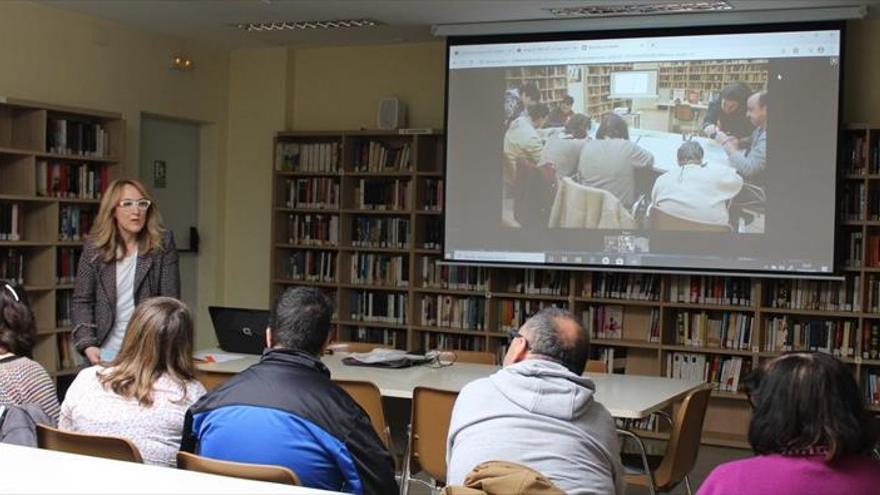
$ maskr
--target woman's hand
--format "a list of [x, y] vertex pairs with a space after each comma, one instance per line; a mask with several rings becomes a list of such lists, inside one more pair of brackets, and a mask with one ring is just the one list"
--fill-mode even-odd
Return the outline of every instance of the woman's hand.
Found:
[[85, 349], [85, 355], [89, 362], [93, 365], [100, 363], [100, 348], [93, 346]]

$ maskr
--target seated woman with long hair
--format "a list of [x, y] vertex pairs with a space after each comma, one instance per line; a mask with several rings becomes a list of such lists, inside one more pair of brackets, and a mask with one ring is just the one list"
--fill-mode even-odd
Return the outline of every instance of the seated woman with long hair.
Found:
[[697, 495], [750, 494], [792, 495], [796, 494], [855, 495], [878, 493], [880, 489], [880, 463], [870, 455], [877, 442], [877, 433], [865, 411], [863, 401], [851, 369], [833, 356], [822, 353], [790, 353], [773, 359], [750, 376], [745, 385], [754, 409], [748, 432], [748, 440], [757, 456], [724, 464], [714, 469], [700, 488]]
[[179, 449], [186, 410], [206, 392], [202, 384], [194, 379], [193, 353], [193, 326], [191, 313], [185, 304], [173, 298], [158, 297], [146, 300], [137, 306], [128, 325], [120, 351], [114, 360], [106, 365], [100, 364], [82, 370], [72, 384], [61, 407], [60, 429], [91, 434], [115, 436], [126, 438], [135, 444], [146, 463], [173, 466], [176, 461], [176, 454]]

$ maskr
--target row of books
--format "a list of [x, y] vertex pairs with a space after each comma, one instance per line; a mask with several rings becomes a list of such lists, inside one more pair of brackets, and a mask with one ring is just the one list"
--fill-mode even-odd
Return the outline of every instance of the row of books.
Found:
[[590, 359], [604, 362], [605, 373], [612, 374], [625, 374], [626, 368], [627, 348], [616, 349], [613, 347], [603, 347], [591, 348], [590, 353]]
[[394, 286], [402, 288], [409, 287], [409, 256], [362, 253], [357, 253], [352, 256], [350, 265], [351, 269], [351, 282], [357, 284], [363, 284], [387, 286]]
[[20, 285], [24, 285], [24, 254], [20, 250], [14, 249], [8, 249], [0, 248], [0, 279], [6, 280]]
[[360, 209], [379, 210], [405, 210], [409, 208], [411, 191], [411, 181], [397, 179], [388, 181], [361, 178], [355, 186], [354, 190], [355, 206]]
[[515, 271], [510, 274], [510, 280], [506, 288], [505, 292], [535, 295], [546, 295], [567, 296], [569, 291], [569, 283], [568, 274], [562, 271], [556, 270], [524, 269]]
[[744, 278], [709, 276], [695, 276], [673, 276], [669, 278], [669, 300], [674, 303], [717, 304], [748, 306], [752, 304], [755, 289], [750, 279]]
[[367, 291], [351, 291], [350, 296], [350, 316], [352, 320], [359, 321], [379, 322], [397, 324], [407, 324], [407, 295], [400, 293], [391, 293]]
[[484, 337], [466, 335], [426, 332], [422, 334], [422, 343], [423, 349], [428, 350], [438, 349], [441, 350], [462, 350], [482, 352], [486, 352], [486, 342]]
[[109, 140], [109, 135], [100, 124], [64, 119], [49, 118], [47, 132], [47, 149], [52, 153], [94, 157], [101, 157], [110, 155]]
[[554, 307], [567, 309], [567, 304], [558, 302], [526, 300], [518, 300], [500, 299], [498, 309], [498, 323], [500, 331], [505, 332], [513, 330], [517, 330], [525, 323], [526, 319], [546, 307]]
[[325, 246], [330, 247], [338, 245], [339, 219], [338, 215], [312, 214], [300, 215], [302, 214], [289, 214], [287, 225], [287, 239], [289, 244], [300, 245]]
[[880, 158], [878, 158], [878, 142], [876, 139], [869, 144], [864, 133], [852, 134], [847, 136], [846, 147], [848, 159], [844, 166], [847, 173], [860, 175], [880, 173]]
[[58, 339], [55, 339], [55, 344], [57, 347], [57, 363], [58, 369], [71, 370], [78, 364], [74, 359], [72, 353], [72, 346], [70, 343], [70, 333], [59, 334]]
[[336, 209], [339, 205], [339, 181], [337, 178], [318, 177], [314, 178], [286, 179], [284, 205], [290, 208]]
[[861, 275], [846, 277], [845, 282], [795, 279], [790, 280], [776, 279], [768, 279], [763, 282], [762, 290], [766, 297], [766, 302], [769, 307], [776, 308], [830, 311], [861, 311]]
[[379, 218], [367, 216], [358, 216], [353, 219], [352, 245], [356, 247], [395, 248], [405, 249], [409, 244], [411, 233], [411, 227], [409, 218]]
[[[863, 247], [862, 249], [863, 233], [860, 231], [854, 231], [846, 234], [846, 242], [842, 243], [841, 252], [840, 254], [845, 266], [854, 267], [859, 267], [863, 265]], [[876, 250], [872, 250], [867, 266], [875, 266], [880, 265], [880, 251]], [[869, 242], [869, 247], [873, 243]]]
[[61, 284], [70, 284], [74, 283], [79, 262], [82, 252], [82, 248], [62, 247], [58, 249], [58, 255], [56, 261], [56, 283]]
[[443, 179], [426, 179], [424, 182], [424, 188], [423, 209], [429, 211], [442, 211], [444, 202], [444, 183]]
[[72, 307], [73, 291], [68, 290], [56, 291], [56, 326], [60, 328], [72, 326]]
[[441, 249], [443, 238], [443, 222], [441, 217], [432, 216], [426, 219], [425, 218], [424, 231], [424, 240], [423, 247], [426, 249]]
[[290, 280], [294, 280], [316, 282], [327, 282], [332, 283], [336, 281], [336, 266], [337, 260], [335, 252], [319, 251], [298, 251], [287, 254], [283, 259], [282, 266], [284, 277]]
[[672, 353], [667, 355], [666, 372], [668, 378], [672, 378], [705, 381], [714, 385], [715, 390], [725, 392], [738, 392], [742, 376], [750, 368], [751, 360], [740, 357], [684, 353]]
[[652, 274], [623, 273], [593, 272], [585, 275], [582, 293], [583, 297], [626, 299], [659, 301], [660, 297], [660, 275]]
[[[617, 305], [602, 305], [600, 306], [590, 306], [582, 312], [582, 322], [591, 338], [620, 340], [624, 339], [624, 307]], [[652, 308], [645, 334], [646, 342], [660, 343], [660, 314], [658, 310]]]
[[447, 328], [474, 330], [485, 330], [486, 299], [481, 297], [460, 297], [448, 295], [437, 295], [435, 296], [424, 296], [421, 301], [421, 320], [423, 325]]
[[392, 145], [373, 140], [366, 142], [362, 141], [354, 143], [352, 151], [353, 166], [356, 171], [383, 172], [390, 171], [404, 171], [411, 170], [412, 153], [410, 144]]
[[275, 162], [277, 171], [314, 172], [338, 172], [340, 160], [340, 146], [338, 142], [305, 143], [293, 142], [282, 142], [277, 144]]
[[59, 240], [78, 242], [84, 240], [90, 231], [96, 215], [94, 208], [75, 205], [63, 205], [60, 207], [59, 224]]
[[96, 164], [70, 163], [38, 161], [36, 165], [36, 192], [37, 196], [67, 198], [90, 199], [100, 199], [103, 193], [109, 184], [109, 170], [107, 165]]
[[864, 182], [855, 183], [849, 182], [844, 184], [842, 194], [839, 200], [838, 211], [840, 211], [844, 220], [855, 221], [860, 221], [865, 219], [864, 215], [866, 203], [866, 190]]
[[489, 280], [489, 270], [484, 267], [458, 266], [436, 264], [437, 258], [421, 257], [422, 286], [428, 288], [480, 291], [488, 290]]
[[16, 203], [0, 202], [0, 241], [19, 241], [23, 239], [22, 224], [22, 205]]
[[840, 320], [796, 319], [789, 316], [781, 316], [767, 319], [765, 323], [764, 340], [764, 350], [772, 352], [799, 351], [819, 351], [833, 354], [842, 357], [849, 357], [855, 354], [856, 335], [857, 323], [853, 320]]
[[866, 403], [870, 405], [876, 405], [880, 404], [880, 370], [873, 369], [866, 372], [865, 376], [864, 385]]
[[863, 359], [871, 359], [873, 360], [880, 359], [880, 322], [872, 321], [870, 323], [866, 323], [862, 330], [862, 345], [861, 350]]
[[752, 341], [754, 317], [748, 313], [724, 312], [720, 314], [703, 312], [696, 313], [686, 312], [677, 312], [676, 317], [676, 344], [697, 347], [720, 348], [739, 350], [750, 350]]
[[[875, 231], [870, 231], [866, 241], [867, 257], [864, 261], [866, 267], [880, 267], [880, 235]], [[861, 239], [861, 231], [860, 233], [859, 240]], [[859, 246], [859, 250], [861, 250], [861, 246]]]
[[349, 336], [345, 339], [355, 342], [360, 342], [377, 343], [389, 347], [397, 349], [406, 349], [406, 338], [405, 331], [390, 329], [373, 328], [363, 327], [357, 327], [349, 330]]

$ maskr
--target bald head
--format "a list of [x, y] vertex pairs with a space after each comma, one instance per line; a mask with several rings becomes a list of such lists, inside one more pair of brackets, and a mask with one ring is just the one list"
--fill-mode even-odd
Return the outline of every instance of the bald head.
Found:
[[529, 340], [529, 353], [535, 358], [545, 358], [560, 363], [570, 371], [579, 375], [583, 372], [588, 355], [589, 346], [587, 334], [582, 326], [569, 311], [551, 307], [543, 309], [526, 321], [519, 332]]
[[747, 101], [747, 115], [751, 123], [755, 126], [763, 129], [766, 128], [767, 120], [767, 91], [762, 91], [751, 95]]

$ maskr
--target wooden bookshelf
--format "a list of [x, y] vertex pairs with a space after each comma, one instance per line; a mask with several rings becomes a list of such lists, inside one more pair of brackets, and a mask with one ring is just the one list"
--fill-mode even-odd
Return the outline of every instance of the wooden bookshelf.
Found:
[[685, 90], [685, 95], [691, 92], [697, 92], [700, 96], [700, 101], [708, 102], [712, 97], [720, 92], [724, 86], [736, 82], [743, 82], [754, 88], [766, 86], [768, 75], [768, 65], [767, 60], [714, 60], [710, 61], [664, 62], [658, 64], [658, 89], [669, 90], [670, 96], [675, 89]]
[[[0, 240], [0, 278], [16, 280], [24, 286], [34, 310], [37, 329], [34, 357], [55, 378], [76, 373], [70, 342], [70, 304], [77, 261], [89, 224], [88, 218], [97, 214], [101, 190], [109, 181], [121, 176], [125, 147], [125, 123], [119, 113], [42, 103], [21, 99], [0, 97], [0, 205], [19, 205], [20, 240]], [[72, 220], [80, 220], [74, 227]], [[76, 237], [70, 238], [75, 229]]]

